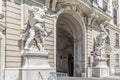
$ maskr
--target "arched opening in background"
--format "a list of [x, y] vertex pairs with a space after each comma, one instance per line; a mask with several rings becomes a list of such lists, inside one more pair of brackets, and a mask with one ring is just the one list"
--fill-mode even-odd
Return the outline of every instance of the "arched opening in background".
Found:
[[80, 17], [76, 12], [71, 11], [67, 11], [63, 13], [58, 17], [56, 28], [57, 30], [57, 45], [56, 52], [57, 50], [56, 57], [56, 68], [57, 72], [64, 73], [65, 73], [69, 76], [77, 76], [79, 77], [83, 74], [81, 73], [85, 73], [85, 35], [84, 26]]

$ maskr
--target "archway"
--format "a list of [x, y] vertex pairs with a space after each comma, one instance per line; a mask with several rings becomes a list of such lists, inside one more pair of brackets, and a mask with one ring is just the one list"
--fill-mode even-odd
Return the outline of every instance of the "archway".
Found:
[[83, 22], [82, 24], [82, 21], [81, 16], [77, 15], [79, 14], [73, 11], [66, 11], [64, 12], [63, 13], [59, 15], [57, 22], [57, 47], [56, 52], [57, 50], [56, 57], [56, 67], [57, 72], [66, 73], [70, 76], [79, 76], [79, 77], [83, 74], [81, 73], [85, 73], [85, 27]]

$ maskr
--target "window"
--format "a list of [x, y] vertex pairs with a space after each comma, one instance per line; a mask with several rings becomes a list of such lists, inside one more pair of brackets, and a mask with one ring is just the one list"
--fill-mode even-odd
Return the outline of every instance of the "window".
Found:
[[115, 9], [113, 9], [113, 14], [114, 24], [117, 25], [117, 10]]
[[116, 67], [119, 67], [119, 54], [116, 54], [115, 57]]
[[107, 38], [106, 39], [106, 43], [110, 45], [110, 39], [109, 35], [110, 33], [109, 29], [106, 29], [106, 30], [108, 34]]
[[49, 7], [52, 8], [52, 6], [53, 0], [50, 0], [50, 4]]
[[109, 36], [110, 32], [109, 29], [106, 29], [106, 30]]
[[108, 60], [107, 59], [107, 64], [110, 68], [110, 55], [106, 55], [106, 56]]
[[98, 0], [94, 0], [95, 3], [98, 3]]
[[14, 0], [15, 2], [15, 3], [20, 5], [21, 4], [21, 0]]
[[116, 33], [115, 44], [116, 47], [119, 47], [119, 34]]
[[91, 3], [95, 0], [87, 0], [91, 2], [89, 3]]
[[108, 6], [107, 2], [103, 1], [103, 11], [107, 11], [108, 7]]

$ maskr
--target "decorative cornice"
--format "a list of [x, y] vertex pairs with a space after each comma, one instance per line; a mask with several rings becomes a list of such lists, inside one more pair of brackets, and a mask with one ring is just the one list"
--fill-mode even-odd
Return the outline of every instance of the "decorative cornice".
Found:
[[104, 27], [106, 27], [110, 25], [109, 20], [105, 20], [107, 21], [104, 21], [100, 24], [103, 24]]
[[73, 10], [77, 11], [77, 9], [79, 9], [80, 4], [79, 0], [70, 0], [72, 1], [66, 0], [58, 0], [57, 3], [58, 1], [57, 5], [57, 9], [60, 9], [66, 7], [70, 7], [72, 11]]

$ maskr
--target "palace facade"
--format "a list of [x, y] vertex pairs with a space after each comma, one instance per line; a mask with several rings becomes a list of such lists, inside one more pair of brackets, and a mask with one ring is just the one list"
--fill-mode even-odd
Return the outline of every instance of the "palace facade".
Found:
[[[103, 24], [108, 34], [107, 38], [106, 39], [107, 48], [105, 52], [104, 57], [105, 55], [107, 60], [106, 62], [109, 69], [109, 76], [114, 75], [119, 75], [120, 73], [120, 18], [120, 1], [118, 0], [0, 0], [0, 55], [0, 79], [3, 80], [39, 80], [39, 76], [45, 80], [48, 80], [43, 76], [49, 77], [50, 72], [58, 73], [61, 75], [65, 74], [69, 76], [75, 77], [75, 76], [79, 77], [83, 76], [84, 77], [91, 77], [96, 75], [93, 74], [93, 68], [96, 66], [97, 62], [95, 59], [96, 55], [95, 51], [96, 49], [97, 42], [96, 37], [100, 34], [101, 30], [100, 25]], [[43, 5], [47, 6], [49, 15], [50, 14], [55, 14], [59, 12], [57, 17], [45, 17], [45, 28], [48, 32], [52, 30], [53, 30], [53, 32], [49, 37], [45, 38], [45, 50], [49, 53], [46, 55], [41, 55], [43, 56], [37, 55], [41, 57], [39, 60], [37, 56], [32, 55], [32, 60], [29, 54], [26, 58], [26, 56], [23, 47], [19, 47], [25, 43], [19, 43], [20, 36], [21, 32], [24, 28], [24, 24], [27, 23], [28, 17], [28, 11], [30, 7], [35, 6], [40, 7]], [[42, 59], [47, 62], [45, 63], [51, 67], [48, 68], [43, 68], [44, 63], [42, 63]], [[28, 67], [24, 68], [25, 63], [25, 59], [29, 60], [27, 61]], [[41, 67], [34, 67], [38, 64], [35, 62], [38, 62]], [[34, 65], [33, 67], [29, 67], [29, 65]], [[93, 55], [90, 54], [93, 52]]]

